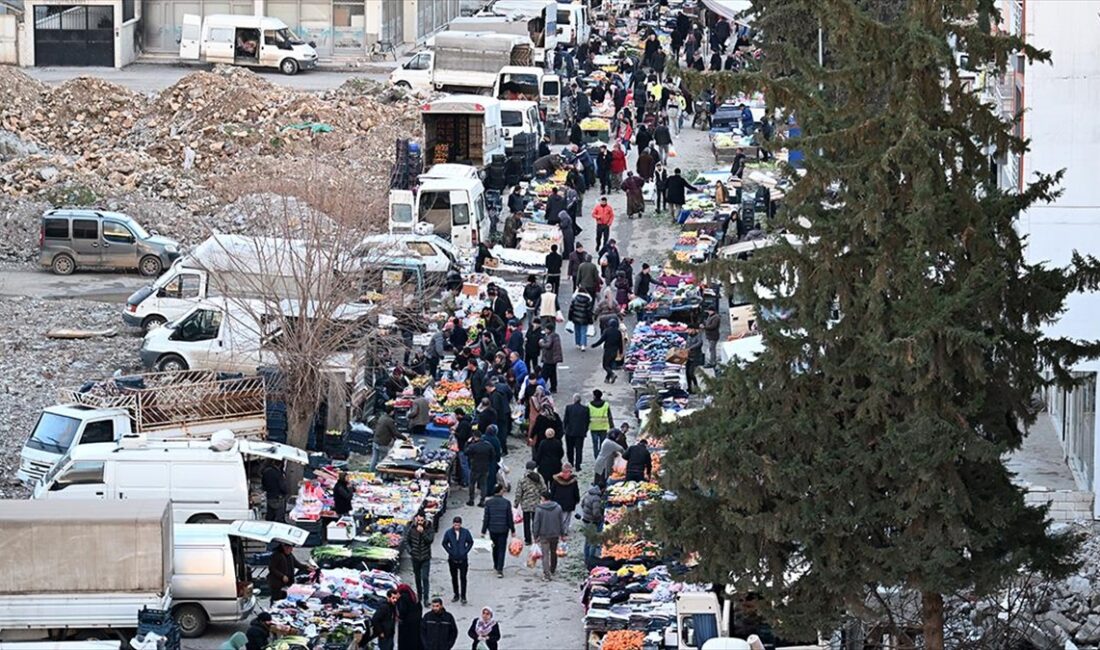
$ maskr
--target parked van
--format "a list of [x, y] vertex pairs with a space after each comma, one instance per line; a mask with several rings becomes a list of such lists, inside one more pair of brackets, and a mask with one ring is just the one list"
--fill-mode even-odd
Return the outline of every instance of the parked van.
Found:
[[[277, 350], [273, 344], [281, 334], [278, 317], [266, 322], [264, 311], [268, 308], [263, 301], [220, 298], [198, 303], [181, 317], [147, 333], [139, 353], [144, 368], [162, 371], [205, 370], [254, 374], [260, 366], [278, 366]], [[344, 374], [349, 382], [354, 375], [352, 350], [333, 355], [329, 361], [331, 370]], [[349, 303], [337, 317], [341, 320], [365, 320], [374, 310], [372, 305]], [[301, 308], [290, 300], [284, 300], [278, 308], [279, 315], [292, 315]]]
[[504, 140], [506, 149], [512, 147], [515, 135], [522, 133], [533, 133], [536, 137], [536, 141], [541, 141], [543, 133], [543, 124], [540, 118], [538, 103], [531, 101], [501, 100], [501, 117]]
[[[303, 450], [274, 442], [235, 439], [224, 451], [216, 448], [217, 440], [199, 441], [150, 441], [138, 436], [115, 442], [80, 445], [74, 449], [36, 486], [33, 497], [38, 499], [109, 500], [138, 499], [167, 499], [171, 501], [174, 521], [178, 523], [199, 523], [215, 520], [225, 521], [255, 519], [251, 505], [246, 460], [260, 458], [308, 464], [308, 456]], [[228, 431], [219, 439], [232, 438], [232, 433]]]
[[577, 3], [570, 4], [559, 4], [557, 12], [558, 44], [564, 44], [568, 47], [574, 47], [589, 40], [590, 32], [589, 12], [587, 4]]
[[155, 278], [179, 256], [179, 245], [176, 241], [148, 232], [132, 218], [122, 213], [84, 209], [54, 209], [43, 213], [41, 220], [39, 265], [59, 275], [69, 275], [79, 268], [98, 269], [137, 270], [143, 275]]
[[307, 43], [296, 36], [282, 20], [273, 17], [250, 15], [212, 15], [204, 17], [184, 13], [180, 43], [180, 59], [187, 60], [266, 68], [276, 68], [288, 75], [295, 75], [299, 70], [316, 68], [317, 54], [313, 43]]
[[475, 248], [480, 241], [487, 241], [492, 229], [486, 205], [485, 189], [480, 180], [467, 178], [427, 178], [415, 192], [408, 190], [390, 190], [390, 233], [397, 234], [418, 232], [415, 227], [419, 223], [431, 224], [432, 233], [447, 241], [464, 256]]
[[195, 638], [203, 635], [209, 623], [235, 623], [248, 617], [257, 604], [252, 587], [252, 576], [245, 562], [245, 539], [269, 544], [273, 541], [301, 547], [308, 537], [307, 531], [290, 525], [268, 521], [242, 520], [224, 524], [181, 524], [174, 527], [174, 572], [171, 583], [172, 613], [184, 638]]
[[559, 76], [555, 74], [548, 74], [541, 68], [526, 66], [508, 66], [500, 69], [494, 89], [494, 96], [502, 100], [537, 101], [546, 119], [554, 119], [562, 112], [561, 83]]

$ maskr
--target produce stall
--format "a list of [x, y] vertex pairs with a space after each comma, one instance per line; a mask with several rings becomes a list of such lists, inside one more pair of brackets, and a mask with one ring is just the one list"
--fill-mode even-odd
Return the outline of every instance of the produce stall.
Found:
[[755, 144], [754, 135], [743, 135], [736, 131], [731, 132], [723, 131], [719, 132], [712, 132], [710, 138], [712, 154], [716, 163], [732, 163], [739, 149], [747, 161], [756, 159], [759, 154], [759, 149]]
[[580, 126], [582, 134], [582, 139], [585, 144], [591, 144], [599, 142], [606, 143], [610, 142], [610, 132], [611, 128], [610, 119], [603, 117], [587, 117], [580, 121]]

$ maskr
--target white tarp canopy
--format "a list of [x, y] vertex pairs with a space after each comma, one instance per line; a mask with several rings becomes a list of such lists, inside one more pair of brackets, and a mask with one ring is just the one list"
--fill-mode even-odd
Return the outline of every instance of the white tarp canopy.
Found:
[[741, 16], [742, 13], [750, 10], [752, 6], [750, 0], [703, 0], [703, 4], [710, 10], [722, 17], [728, 20], [735, 20], [743, 23], [748, 22], [747, 17]]

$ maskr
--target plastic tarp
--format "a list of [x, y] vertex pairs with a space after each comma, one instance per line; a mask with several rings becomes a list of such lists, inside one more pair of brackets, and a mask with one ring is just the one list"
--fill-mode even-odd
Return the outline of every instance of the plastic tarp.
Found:
[[702, 0], [704, 5], [708, 9], [720, 16], [729, 20], [743, 23], [748, 22], [747, 16], [741, 15], [752, 8], [751, 0]]
[[165, 593], [173, 572], [173, 540], [172, 513], [167, 500], [140, 500], [110, 501], [57, 499], [53, 500], [0, 500], [0, 555], [6, 559], [0, 563], [0, 596], [35, 594], [101, 593]]

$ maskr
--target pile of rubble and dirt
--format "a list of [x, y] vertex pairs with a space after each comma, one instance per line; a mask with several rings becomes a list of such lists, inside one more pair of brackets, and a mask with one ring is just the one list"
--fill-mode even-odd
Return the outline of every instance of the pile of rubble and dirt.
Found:
[[[224, 188], [264, 186], [283, 191], [282, 181], [316, 168], [338, 170], [350, 190], [369, 196], [382, 196], [387, 189], [395, 139], [420, 136], [415, 97], [375, 83], [352, 78], [338, 89], [314, 94], [279, 87], [242, 68], [218, 66], [211, 72], [194, 72], [154, 96], [144, 96], [103, 80], [81, 77], [51, 88], [12, 68], [0, 68], [0, 95], [14, 100], [0, 104], [0, 196], [36, 205], [109, 207], [108, 202], [133, 215], [132, 208], [150, 200], [158, 204], [157, 214], [144, 224], [190, 245], [210, 233], [209, 217], [236, 196], [227, 196]], [[0, 199], [0, 251], [0, 261], [30, 261], [36, 252], [19, 244], [37, 238], [37, 216]]]
[[6, 317], [0, 321], [0, 374], [6, 378], [0, 385], [0, 442], [0, 498], [23, 498], [29, 493], [15, 478], [21, 447], [33, 429], [42, 409], [56, 403], [59, 389], [81, 384], [88, 379], [108, 376], [116, 370], [127, 372], [138, 370], [141, 339], [132, 335], [118, 335], [106, 343], [101, 339], [49, 339], [45, 333], [56, 326], [96, 330], [118, 327], [120, 321], [118, 305], [87, 301], [20, 298], [0, 298], [0, 308]]

